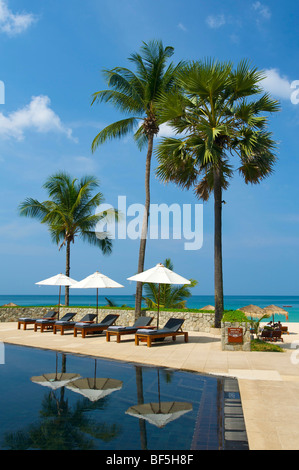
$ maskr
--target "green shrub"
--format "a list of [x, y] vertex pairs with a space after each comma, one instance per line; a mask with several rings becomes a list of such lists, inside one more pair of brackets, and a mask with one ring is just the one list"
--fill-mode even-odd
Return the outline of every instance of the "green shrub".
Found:
[[236, 310], [227, 310], [229, 311], [224, 311], [224, 313], [222, 319], [223, 322], [232, 322], [230, 323], [238, 322], [240, 323], [245, 322], [249, 322], [248, 318], [246, 316], [242, 311]]
[[257, 339], [253, 339], [255, 340], [251, 340], [251, 351], [279, 352], [284, 352], [284, 351], [279, 345], [271, 343]]

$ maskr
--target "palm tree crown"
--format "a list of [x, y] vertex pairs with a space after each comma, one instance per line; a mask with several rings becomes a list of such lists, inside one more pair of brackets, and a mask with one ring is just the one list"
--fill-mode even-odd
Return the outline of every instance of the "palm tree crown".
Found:
[[239, 160], [238, 171], [244, 177], [245, 183], [258, 183], [272, 173], [275, 160], [276, 143], [272, 139], [272, 134], [267, 130], [268, 118], [264, 114], [279, 111], [279, 103], [262, 90], [260, 83], [265, 76], [255, 68], [251, 68], [246, 61], [242, 61], [234, 71], [232, 64], [207, 60], [203, 62], [194, 62], [186, 65], [179, 75], [180, 90], [172, 94], [165, 94], [161, 97], [159, 117], [161, 121], [167, 121], [179, 136], [171, 138], [163, 138], [157, 150], [158, 162], [157, 174], [162, 181], [172, 181], [185, 188], [194, 188], [196, 195], [203, 200], [208, 200], [212, 191], [214, 194], [215, 210], [215, 314], [217, 327], [221, 319], [223, 307], [222, 254], [221, 235], [222, 191], [228, 188], [234, 170], [231, 159], [232, 155]]
[[171, 46], [164, 47], [160, 41], [151, 41], [148, 43], [143, 43], [140, 54], [134, 53], [129, 57], [129, 61], [134, 65], [136, 72], [124, 67], [116, 67], [110, 70], [104, 70], [104, 77], [110, 89], [99, 91], [93, 94], [92, 105], [96, 102], [103, 102], [110, 103], [117, 109], [125, 114], [129, 114], [130, 117], [123, 119], [109, 125], [97, 134], [92, 143], [92, 149], [94, 152], [99, 145], [110, 139], [120, 138], [129, 133], [135, 129], [134, 138], [141, 149], [147, 143], [149, 136], [156, 135], [159, 131], [159, 124], [157, 119], [156, 106], [156, 101], [161, 92], [168, 92], [173, 89], [175, 82], [175, 77], [182, 64], [175, 66], [171, 63], [166, 69], [166, 62], [174, 54], [174, 50]]

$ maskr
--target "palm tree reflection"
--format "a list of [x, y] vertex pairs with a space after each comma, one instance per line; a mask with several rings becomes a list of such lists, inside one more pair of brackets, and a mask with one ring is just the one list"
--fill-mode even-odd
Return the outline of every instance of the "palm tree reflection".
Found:
[[[114, 423], [98, 422], [92, 418], [90, 411], [99, 410], [104, 410], [108, 405], [109, 397], [104, 397], [98, 401], [92, 403], [87, 398], [79, 399], [71, 406], [65, 396], [65, 387], [61, 386], [60, 388], [46, 393], [41, 403], [41, 408], [39, 413], [40, 419], [35, 423], [28, 425], [23, 429], [16, 432], [6, 434], [4, 438], [4, 448], [11, 450], [26, 450], [30, 449], [43, 450], [91, 450], [97, 448], [96, 440], [101, 440], [107, 443], [116, 438], [121, 433], [121, 425]], [[66, 356], [62, 353], [62, 373], [66, 372]]]

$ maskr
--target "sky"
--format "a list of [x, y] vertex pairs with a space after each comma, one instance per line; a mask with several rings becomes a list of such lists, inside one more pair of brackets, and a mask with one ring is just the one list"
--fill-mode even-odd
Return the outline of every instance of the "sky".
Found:
[[[258, 185], [247, 185], [236, 172], [227, 191], [223, 194], [223, 263], [225, 295], [298, 295], [299, 227], [298, 183], [299, 165], [298, 139], [299, 123], [298, 2], [229, 0], [225, 1], [181, 0], [68, 0], [0, 0], [0, 53], [1, 59], [0, 86], [0, 259], [1, 271], [0, 294], [48, 294], [56, 292], [46, 287], [37, 287], [35, 283], [65, 270], [65, 252], [52, 243], [46, 227], [35, 220], [18, 216], [18, 205], [29, 196], [44, 201], [48, 197], [42, 186], [48, 177], [60, 171], [65, 171], [75, 178], [94, 174], [100, 181], [100, 189], [107, 203], [117, 208], [119, 196], [125, 196], [127, 209], [134, 204], [144, 204], [145, 151], [137, 148], [131, 136], [105, 144], [92, 153], [91, 144], [97, 133], [107, 125], [124, 117], [109, 104], [91, 105], [92, 93], [107, 88], [101, 71], [118, 66], [130, 67], [129, 56], [140, 49], [143, 42], [161, 40], [164, 46], [174, 46], [173, 62], [211, 58], [236, 64], [244, 59], [265, 72], [264, 89], [281, 102], [281, 111], [270, 117], [269, 127], [279, 145], [274, 174]], [[150, 239], [147, 243], [145, 270], [170, 257], [176, 273], [198, 280], [198, 285], [191, 291], [197, 295], [212, 295], [214, 290], [213, 245], [213, 199], [203, 205], [203, 244], [197, 250], [185, 250], [185, 239]], [[126, 279], [137, 272], [139, 239], [114, 239], [112, 255], [106, 257], [97, 249], [77, 240], [71, 248], [71, 277], [79, 281], [97, 270], [124, 285], [124, 289], [114, 289], [113, 295], [135, 294], [135, 283]], [[192, 215], [202, 202], [196, 199], [192, 191], [184, 191], [172, 184], [163, 185], [154, 174], [157, 164], [154, 156], [151, 179], [151, 203], [156, 204], [177, 204], [182, 209], [188, 206]], [[127, 222], [135, 220], [128, 212]]]

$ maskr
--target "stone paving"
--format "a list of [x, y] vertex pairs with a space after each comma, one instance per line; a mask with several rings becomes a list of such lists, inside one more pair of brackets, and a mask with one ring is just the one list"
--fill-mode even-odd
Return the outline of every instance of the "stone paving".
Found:
[[99, 357], [144, 364], [160, 366], [237, 378], [239, 385], [248, 441], [250, 450], [299, 450], [299, 352], [295, 348], [299, 343], [299, 324], [288, 323], [290, 334], [283, 336], [285, 342], [279, 343], [284, 349], [283, 353], [271, 352], [221, 351], [221, 338], [218, 334], [189, 332], [189, 342], [185, 343], [183, 337], [178, 337], [174, 343], [170, 338], [149, 348], [143, 343], [135, 347], [134, 337], [125, 337], [119, 344], [113, 339], [107, 343], [105, 335], [93, 335], [86, 338], [74, 337], [72, 332], [67, 332], [63, 335], [58, 334], [54, 335], [51, 331], [43, 332], [34, 332], [32, 325], [26, 331], [22, 329], [18, 330], [16, 322], [0, 323], [0, 341], [7, 343]]

